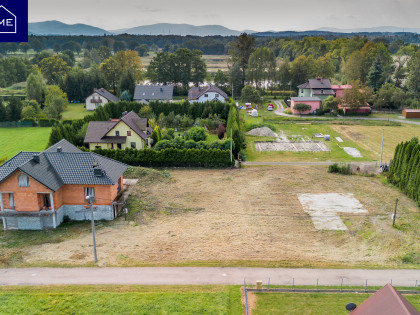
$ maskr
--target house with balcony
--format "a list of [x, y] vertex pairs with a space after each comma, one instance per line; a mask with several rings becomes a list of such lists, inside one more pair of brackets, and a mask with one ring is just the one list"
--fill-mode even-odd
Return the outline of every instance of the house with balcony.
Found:
[[305, 83], [298, 86], [299, 91], [298, 94], [299, 97], [318, 97], [322, 101], [328, 97], [328, 96], [332, 95], [334, 96], [335, 94], [331, 86], [330, 81], [329, 79], [325, 79], [321, 77], [317, 77], [316, 79], [310, 79]]
[[21, 152], [0, 166], [0, 218], [5, 229], [41, 230], [47, 228], [55, 228], [61, 224], [66, 216], [71, 220], [90, 220], [90, 212], [88, 199], [93, 200], [94, 214], [94, 220], [113, 220], [118, 214], [119, 197], [123, 188], [123, 174], [128, 166], [122, 163], [91, 152], [83, 152], [64, 139], [42, 152]]
[[123, 149], [127, 148], [142, 149], [151, 146], [151, 137], [152, 129], [149, 127], [147, 118], [140, 118], [133, 110], [132, 112], [124, 113], [121, 119], [111, 119], [107, 121], [93, 121], [89, 122], [88, 128], [85, 136], [84, 143], [88, 144], [90, 150], [101, 148], [102, 149]]
[[94, 89], [93, 93], [86, 98], [86, 110], [91, 111], [95, 110], [100, 106], [104, 106], [106, 103], [111, 102], [118, 102], [119, 98], [103, 88], [99, 88], [101, 89]]

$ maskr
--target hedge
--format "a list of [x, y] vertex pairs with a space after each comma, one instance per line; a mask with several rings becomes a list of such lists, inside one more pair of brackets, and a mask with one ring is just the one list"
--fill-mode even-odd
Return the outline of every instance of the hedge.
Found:
[[[102, 149], [96, 149], [92, 151], [103, 156], [125, 163], [132, 166], [157, 167], [200, 167], [217, 168], [230, 167], [234, 165], [230, 160], [230, 154], [229, 150], [209, 149], [182, 149], [168, 148], [160, 151], [156, 151], [152, 149], [146, 149], [140, 150], [129, 148], [123, 150], [119, 149], [112, 150]], [[84, 147], [80, 149], [87, 151]]]
[[417, 201], [420, 206], [420, 145], [417, 137], [412, 139], [412, 140], [398, 144], [395, 151], [394, 157], [390, 165], [390, 170], [388, 176], [388, 181], [399, 188], [408, 196], [416, 201]]
[[[121, 102], [114, 103], [110, 102], [97, 108], [94, 113], [86, 116], [82, 119], [74, 120], [72, 123], [60, 124], [55, 125], [50, 136], [49, 143], [50, 146], [64, 138], [75, 145], [83, 145], [76, 136], [78, 130], [86, 123], [93, 121], [106, 121], [112, 118], [121, 118], [123, 112], [129, 112], [133, 110], [134, 112], [139, 113], [140, 109], [147, 105], [136, 102], [120, 101]], [[191, 104], [187, 101], [180, 103], [174, 103], [158, 102], [156, 101], [149, 104], [154, 114], [158, 117], [161, 112], [167, 115], [172, 112], [176, 115], [188, 115], [194, 119], [201, 118], [207, 118], [211, 115], [218, 114], [222, 120], [227, 120], [230, 107], [228, 103], [215, 102], [195, 103]]]

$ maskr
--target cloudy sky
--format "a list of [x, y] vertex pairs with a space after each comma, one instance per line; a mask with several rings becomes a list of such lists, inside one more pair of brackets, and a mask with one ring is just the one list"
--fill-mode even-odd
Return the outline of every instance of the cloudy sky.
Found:
[[35, 22], [49, 20], [58, 20], [69, 24], [84, 23], [110, 30], [157, 23], [184, 23], [196, 25], [219, 24], [235, 30], [251, 30], [260, 31], [273, 30], [277, 31], [286, 30], [307, 30], [321, 27], [354, 28], [382, 26], [412, 27], [420, 28], [420, 0], [414, 0], [274, 0], [216, 0], [202, 1], [180, 0], [42, 0], [29, 0], [29, 22]]

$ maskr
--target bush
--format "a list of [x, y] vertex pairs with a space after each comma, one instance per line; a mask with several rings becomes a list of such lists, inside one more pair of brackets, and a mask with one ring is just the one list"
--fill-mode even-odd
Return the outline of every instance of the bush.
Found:
[[331, 165], [329, 165], [328, 170], [329, 173], [337, 173], [345, 175], [349, 175], [353, 174], [351, 172], [350, 166], [349, 164], [343, 165], [340, 166], [339, 164], [335, 163]]
[[40, 119], [39, 119], [38, 123], [40, 127], [51, 127], [57, 125], [59, 121], [55, 119], [52, 119], [42, 118]]
[[207, 133], [205, 129], [201, 127], [194, 127], [190, 129], [189, 129], [186, 134], [186, 140], [193, 140], [197, 142], [200, 141], [205, 141], [207, 138]]

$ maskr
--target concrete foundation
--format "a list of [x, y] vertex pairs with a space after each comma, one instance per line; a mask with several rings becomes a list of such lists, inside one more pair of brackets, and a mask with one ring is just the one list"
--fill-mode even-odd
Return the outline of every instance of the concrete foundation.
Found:
[[[4, 215], [4, 227], [7, 229], [32, 230], [40, 230], [50, 228], [55, 228], [63, 222], [65, 216], [71, 220], [78, 221], [90, 220], [90, 209], [85, 207], [85, 205], [64, 205], [55, 211], [50, 211], [30, 212], [20, 213], [10, 210], [5, 210]], [[94, 220], [113, 220], [115, 217], [113, 207], [112, 205], [102, 205], [94, 206]]]

